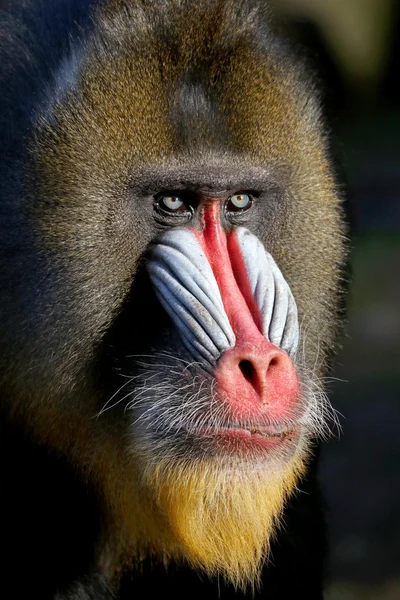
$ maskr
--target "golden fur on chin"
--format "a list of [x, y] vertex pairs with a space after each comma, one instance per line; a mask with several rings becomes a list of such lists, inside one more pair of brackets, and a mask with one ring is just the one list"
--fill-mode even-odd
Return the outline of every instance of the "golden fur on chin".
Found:
[[[217, 461], [179, 464], [167, 461], [148, 467], [144, 472], [143, 481], [146, 499], [141, 498], [141, 514], [137, 523], [136, 541], [143, 554], [153, 552], [165, 561], [185, 559], [193, 567], [202, 569], [209, 575], [221, 574], [239, 588], [257, 584], [262, 564], [268, 553], [270, 540], [278, 525], [279, 517], [286, 498], [291, 494], [304, 470], [304, 461], [298, 456], [284, 466], [271, 472], [268, 466], [264, 469], [247, 464], [233, 468], [220, 466]], [[148, 547], [148, 539], [152, 539], [153, 549]]]

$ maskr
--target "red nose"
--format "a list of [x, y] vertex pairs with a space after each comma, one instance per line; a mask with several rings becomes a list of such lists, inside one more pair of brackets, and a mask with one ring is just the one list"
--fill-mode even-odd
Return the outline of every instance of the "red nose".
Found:
[[218, 391], [232, 406], [234, 413], [239, 417], [261, 412], [266, 415], [271, 422], [280, 422], [291, 417], [297, 400], [298, 392], [298, 383], [296, 371], [290, 358], [285, 352], [272, 344], [259, 333], [259, 340], [251, 340], [252, 336], [246, 336], [248, 341], [241, 341], [233, 348], [224, 353], [218, 363], [215, 375], [218, 385]]
[[234, 229], [228, 236], [220, 224], [218, 203], [208, 205], [204, 212], [204, 229], [196, 234], [207, 256], [218, 284], [226, 313], [236, 337], [236, 346], [226, 351], [218, 362], [215, 374], [218, 385], [218, 393], [223, 396], [237, 417], [250, 417], [261, 412], [272, 422], [278, 422], [292, 417], [298, 397], [298, 381], [295, 368], [289, 356], [282, 350], [268, 341], [262, 332], [262, 318], [251, 290], [242, 253]]

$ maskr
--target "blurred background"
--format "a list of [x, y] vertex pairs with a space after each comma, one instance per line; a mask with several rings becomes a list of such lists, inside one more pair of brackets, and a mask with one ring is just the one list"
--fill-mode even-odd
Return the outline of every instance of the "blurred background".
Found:
[[331, 385], [331, 397], [335, 408], [341, 413], [342, 435], [324, 447], [322, 465], [323, 485], [328, 505], [328, 520], [331, 545], [329, 590], [326, 600], [400, 600], [400, 423], [400, 54], [400, 3], [396, 0], [275, 0], [277, 14], [296, 42], [304, 47], [306, 55], [319, 74], [328, 121], [333, 133], [334, 149], [341, 167], [341, 178], [348, 197], [351, 223], [351, 282], [348, 306], [348, 323], [333, 375], [339, 379]]

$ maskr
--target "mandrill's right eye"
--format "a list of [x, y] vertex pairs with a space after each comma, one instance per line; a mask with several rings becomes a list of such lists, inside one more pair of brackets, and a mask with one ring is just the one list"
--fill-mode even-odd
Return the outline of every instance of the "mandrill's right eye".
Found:
[[174, 193], [161, 193], [156, 196], [154, 201], [155, 219], [161, 222], [166, 222], [171, 225], [175, 224], [177, 225], [189, 221], [193, 214], [193, 208], [187, 201], [184, 195]]
[[188, 211], [181, 197], [177, 195], [164, 195], [159, 198], [158, 203], [159, 207], [166, 210], [170, 212], [183, 212]]

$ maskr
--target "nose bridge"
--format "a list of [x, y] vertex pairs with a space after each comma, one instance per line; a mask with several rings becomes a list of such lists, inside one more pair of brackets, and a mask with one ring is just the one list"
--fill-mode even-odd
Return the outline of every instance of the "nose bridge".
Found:
[[234, 231], [228, 233], [221, 227], [219, 202], [206, 204], [203, 210], [203, 217], [204, 227], [202, 231], [196, 233], [210, 264], [221, 294], [223, 304], [230, 323], [237, 339], [237, 343], [246, 341], [251, 338], [253, 342], [265, 340], [262, 331], [262, 318], [251, 289], [241, 249]]

